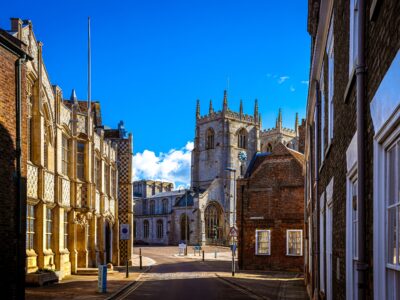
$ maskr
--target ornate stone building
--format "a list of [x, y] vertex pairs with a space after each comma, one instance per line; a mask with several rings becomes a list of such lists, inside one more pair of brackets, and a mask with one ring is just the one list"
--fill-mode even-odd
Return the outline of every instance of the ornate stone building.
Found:
[[[139, 243], [172, 245], [176, 245], [181, 241], [188, 240], [188, 244], [195, 244], [199, 242], [199, 222], [198, 197], [193, 193], [188, 190], [171, 191], [172, 183], [156, 181], [143, 180], [135, 182], [135, 186], [138, 190], [143, 190], [141, 187], [148, 186], [147, 192], [145, 197], [135, 197], [135, 241]], [[154, 186], [163, 187], [168, 187], [169, 191], [155, 192]], [[136, 191], [135, 195], [144, 195]]]
[[[22, 121], [26, 124], [27, 142], [27, 159], [26, 256], [26, 272], [33, 272], [40, 268], [48, 268], [60, 271], [60, 277], [77, 272], [79, 268], [95, 267], [99, 263], [108, 263], [119, 264], [122, 247], [119, 243], [118, 208], [122, 211], [121, 215], [126, 216], [123, 203], [132, 204], [131, 190], [128, 183], [131, 177], [131, 152], [132, 137], [126, 138], [120, 135], [115, 138], [110, 138], [110, 130], [104, 128], [101, 123], [100, 103], [96, 102], [79, 101], [74, 90], [69, 100], [64, 100], [61, 88], [51, 84], [42, 57], [42, 43], [37, 41], [33, 32], [31, 22], [12, 19], [12, 34], [26, 44], [28, 52], [34, 59], [26, 65], [26, 89], [27, 117]], [[124, 203], [121, 199], [128, 199]]]
[[[258, 101], [255, 99], [254, 111], [253, 115], [244, 114], [242, 100], [240, 104], [239, 112], [234, 112], [228, 108], [228, 98], [225, 90], [223, 100], [222, 111], [214, 111], [211, 100], [208, 115], [201, 116], [199, 99], [197, 103], [196, 114], [196, 124], [194, 148], [192, 152], [192, 170], [191, 185], [194, 190], [199, 193], [199, 207], [201, 214], [199, 229], [202, 243], [215, 243], [228, 244], [227, 238], [230, 228], [236, 223], [235, 182], [236, 178], [243, 176], [252, 157], [263, 148], [264, 151], [272, 151], [273, 147], [282, 141], [289, 147], [297, 150], [299, 145], [300, 131], [296, 115], [295, 131], [282, 127], [282, 115], [280, 111], [276, 124], [276, 128], [268, 130], [261, 130], [262, 124], [258, 109]], [[239, 161], [238, 156], [241, 152], [246, 154], [248, 159], [243, 162]]]

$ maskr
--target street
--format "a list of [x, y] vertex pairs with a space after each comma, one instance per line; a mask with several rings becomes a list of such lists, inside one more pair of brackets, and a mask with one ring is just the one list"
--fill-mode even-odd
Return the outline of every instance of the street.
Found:
[[139, 280], [125, 292], [116, 299], [171, 299], [296, 299], [307, 299], [302, 278], [295, 274], [263, 272], [238, 272], [235, 277], [231, 277], [231, 253], [228, 248], [218, 248], [217, 259], [214, 258], [214, 248], [206, 247], [206, 261], [202, 262], [200, 256], [194, 257], [189, 247], [188, 257], [178, 257], [178, 247], [142, 247], [142, 254], [153, 259], [156, 263], [148, 273], [143, 274]]

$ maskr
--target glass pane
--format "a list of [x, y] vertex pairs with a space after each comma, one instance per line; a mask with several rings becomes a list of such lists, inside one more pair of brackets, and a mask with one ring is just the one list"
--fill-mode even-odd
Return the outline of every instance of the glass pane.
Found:
[[388, 204], [389, 206], [395, 203], [397, 194], [398, 193], [396, 181], [397, 181], [396, 176], [396, 168], [398, 167], [396, 164], [396, 147], [394, 147], [388, 151], [388, 157], [387, 155], [388, 165], [388, 172], [387, 176], [388, 188]]
[[396, 221], [396, 208], [394, 207], [395, 208], [388, 209], [388, 245], [387, 262], [391, 264], [396, 264], [397, 260], [396, 259], [396, 238], [397, 234]]

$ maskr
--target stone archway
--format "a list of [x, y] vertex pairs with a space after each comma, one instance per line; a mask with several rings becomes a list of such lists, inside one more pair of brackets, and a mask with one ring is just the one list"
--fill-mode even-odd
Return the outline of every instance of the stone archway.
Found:
[[220, 205], [216, 202], [211, 202], [206, 208], [204, 213], [205, 227], [205, 234], [206, 240], [208, 244], [218, 244], [223, 242], [224, 223], [223, 220], [223, 211]]

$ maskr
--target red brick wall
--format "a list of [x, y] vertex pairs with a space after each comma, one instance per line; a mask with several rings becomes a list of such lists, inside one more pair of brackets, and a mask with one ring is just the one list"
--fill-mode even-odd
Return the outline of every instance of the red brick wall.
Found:
[[[268, 156], [264, 161], [249, 178], [238, 180], [237, 201], [237, 215], [239, 234], [239, 264], [242, 269], [289, 270], [302, 271], [304, 262], [303, 256], [286, 256], [286, 229], [304, 229], [304, 189], [301, 163], [294, 158], [290, 153]], [[255, 255], [255, 229], [271, 229], [271, 255], [267, 256]], [[263, 220], [251, 220], [250, 217], [263, 217]]]
[[[15, 149], [16, 141], [16, 63], [17, 57], [0, 46], [0, 154], [0, 235], [3, 241], [0, 251], [2, 269], [7, 270], [7, 274], [2, 281], [0, 287], [3, 293], [3, 297], [10, 299], [15, 298], [15, 293], [17, 277], [17, 264], [16, 253], [20, 252], [24, 253], [26, 249], [18, 249], [17, 244], [17, 225], [16, 221], [17, 207], [15, 183], [16, 153]], [[22, 168], [23, 198], [26, 198], [26, 112], [25, 71], [23, 66], [22, 79], [22, 126]], [[22, 231], [24, 235], [20, 237], [25, 242], [25, 218], [22, 222]], [[25, 213], [25, 206], [23, 210]]]

